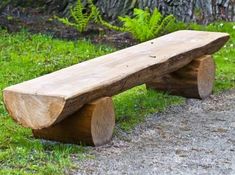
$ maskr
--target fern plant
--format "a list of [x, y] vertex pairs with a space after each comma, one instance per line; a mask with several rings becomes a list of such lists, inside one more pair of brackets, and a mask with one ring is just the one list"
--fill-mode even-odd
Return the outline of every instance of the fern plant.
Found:
[[[176, 21], [173, 15], [169, 15], [165, 17], [163, 17], [156, 7], [151, 15], [149, 9], [144, 10], [138, 9], [134, 9], [134, 15], [133, 19], [128, 16], [123, 17], [119, 17], [119, 20], [124, 23], [121, 27], [113, 25], [103, 20], [97, 7], [93, 4], [92, 0], [87, 0], [89, 8], [85, 10], [81, 0], [77, 0], [76, 6], [70, 9], [71, 16], [73, 19], [73, 23], [67, 18], [61, 18], [57, 17], [58, 20], [66, 25], [76, 28], [79, 32], [83, 32], [87, 30], [88, 25], [91, 21], [102, 25], [110, 29], [119, 31], [124, 32], [128, 32], [132, 34], [134, 38], [142, 42], [153, 38], [160, 35], [164, 31]], [[83, 12], [87, 10], [89, 12]]]
[[85, 12], [84, 13], [85, 9], [81, 1], [82, 0], [77, 0], [77, 2], [76, 6], [70, 9], [70, 13], [72, 18], [73, 18], [73, 22], [72, 22], [67, 18], [62, 18], [56, 17], [58, 20], [66, 25], [76, 28], [79, 32], [83, 32], [87, 30], [87, 27], [88, 25], [91, 21], [98, 22], [99, 11], [93, 3], [92, 0], [88, 0], [88, 7], [90, 8], [85, 10], [90, 12]]
[[160, 35], [160, 34], [175, 22], [175, 19], [173, 15], [169, 15], [165, 17], [163, 17], [156, 7], [151, 15], [150, 11], [148, 9], [144, 10], [140, 9], [134, 9], [134, 16], [135, 17], [131, 18], [128, 16], [123, 17], [119, 17], [119, 19], [123, 22], [123, 26], [122, 31], [126, 31], [132, 33], [133, 37], [142, 42], [153, 38]]

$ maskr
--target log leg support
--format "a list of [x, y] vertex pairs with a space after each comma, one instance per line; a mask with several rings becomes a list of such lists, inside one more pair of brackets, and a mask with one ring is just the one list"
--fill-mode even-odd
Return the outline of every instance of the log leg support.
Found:
[[105, 97], [88, 104], [72, 115], [68, 117], [59, 123], [52, 126], [51, 127], [38, 130], [32, 130], [34, 137], [44, 139], [58, 141], [66, 143], [84, 144], [86, 145], [99, 146], [109, 142], [112, 136], [113, 131], [115, 124], [115, 116], [112, 98], [108, 97]]
[[147, 88], [149, 88], [167, 92], [173, 95], [177, 95], [186, 97], [191, 98], [196, 98], [203, 99], [207, 97], [212, 93], [213, 85], [215, 77], [215, 64], [212, 57], [213, 56], [207, 55], [193, 60], [191, 63], [175, 72], [166, 75], [160, 78], [158, 78], [150, 82], [146, 83]]

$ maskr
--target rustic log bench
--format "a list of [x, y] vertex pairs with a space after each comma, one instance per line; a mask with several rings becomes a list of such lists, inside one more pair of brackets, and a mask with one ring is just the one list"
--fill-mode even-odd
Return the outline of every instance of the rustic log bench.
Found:
[[107, 142], [111, 139], [113, 130], [115, 123], [115, 116], [114, 109], [111, 97], [114, 95], [138, 85], [145, 84], [150, 88], [169, 92], [169, 93], [187, 97], [200, 98], [204, 98], [211, 94], [215, 75], [215, 67], [213, 59], [210, 55], [219, 50], [229, 39], [229, 35], [225, 33], [190, 31], [185, 30], [172, 33], [147, 42], [143, 43], [103, 56], [45, 75], [41, 77], [8, 87], [3, 91], [4, 103], [10, 115], [16, 121], [26, 127], [32, 128], [35, 137], [71, 143], [84, 143], [90, 145], [101, 145]]

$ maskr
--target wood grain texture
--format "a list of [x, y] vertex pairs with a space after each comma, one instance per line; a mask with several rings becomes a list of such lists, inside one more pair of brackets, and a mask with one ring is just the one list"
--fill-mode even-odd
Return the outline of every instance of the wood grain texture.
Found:
[[176, 71], [146, 83], [146, 86], [152, 89], [154, 89], [166, 92], [173, 95], [177, 95], [190, 98], [196, 98], [203, 99], [207, 97], [212, 93], [213, 85], [215, 77], [215, 64], [213, 58], [209, 55], [207, 55], [193, 60], [191, 63], [180, 69]]
[[13, 118], [23, 126], [38, 129], [48, 127], [55, 123], [59, 122], [76, 111], [84, 105], [94, 100], [107, 96], [112, 96], [135, 86], [139, 85], [166, 74], [177, 70], [190, 63], [193, 59], [207, 54], [211, 54], [219, 50], [229, 39], [229, 35], [225, 33], [209, 32], [189, 31], [185, 30], [172, 33], [147, 42], [143, 43], [103, 56], [63, 69], [41, 77], [6, 88], [3, 92], [4, 102], [8, 111]]
[[52, 126], [51, 127], [38, 130], [32, 130], [34, 137], [44, 139], [63, 142], [66, 143], [84, 144], [86, 145], [99, 146], [109, 142], [112, 136], [113, 131], [115, 123], [115, 116], [113, 103], [111, 97], [105, 97], [88, 104], [87, 104], [75, 113], [68, 117], [64, 120], [59, 123]]

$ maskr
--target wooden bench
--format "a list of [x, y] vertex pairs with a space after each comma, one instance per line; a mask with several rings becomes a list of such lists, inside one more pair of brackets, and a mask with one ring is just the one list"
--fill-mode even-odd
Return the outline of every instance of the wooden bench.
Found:
[[41, 77], [8, 87], [3, 91], [4, 103], [11, 117], [16, 121], [26, 127], [32, 128], [35, 137], [48, 139], [71, 143], [83, 143], [91, 145], [101, 145], [109, 141], [111, 138], [115, 122], [115, 117], [113, 105], [111, 97], [119, 93], [138, 85], [145, 84], [150, 88], [162, 90], [174, 94], [196, 98], [205, 98], [212, 92], [215, 70], [214, 62], [210, 55], [219, 50], [229, 39], [229, 35], [225, 33], [190, 31], [185, 30], [176, 32], [106, 55], [45, 75]]

